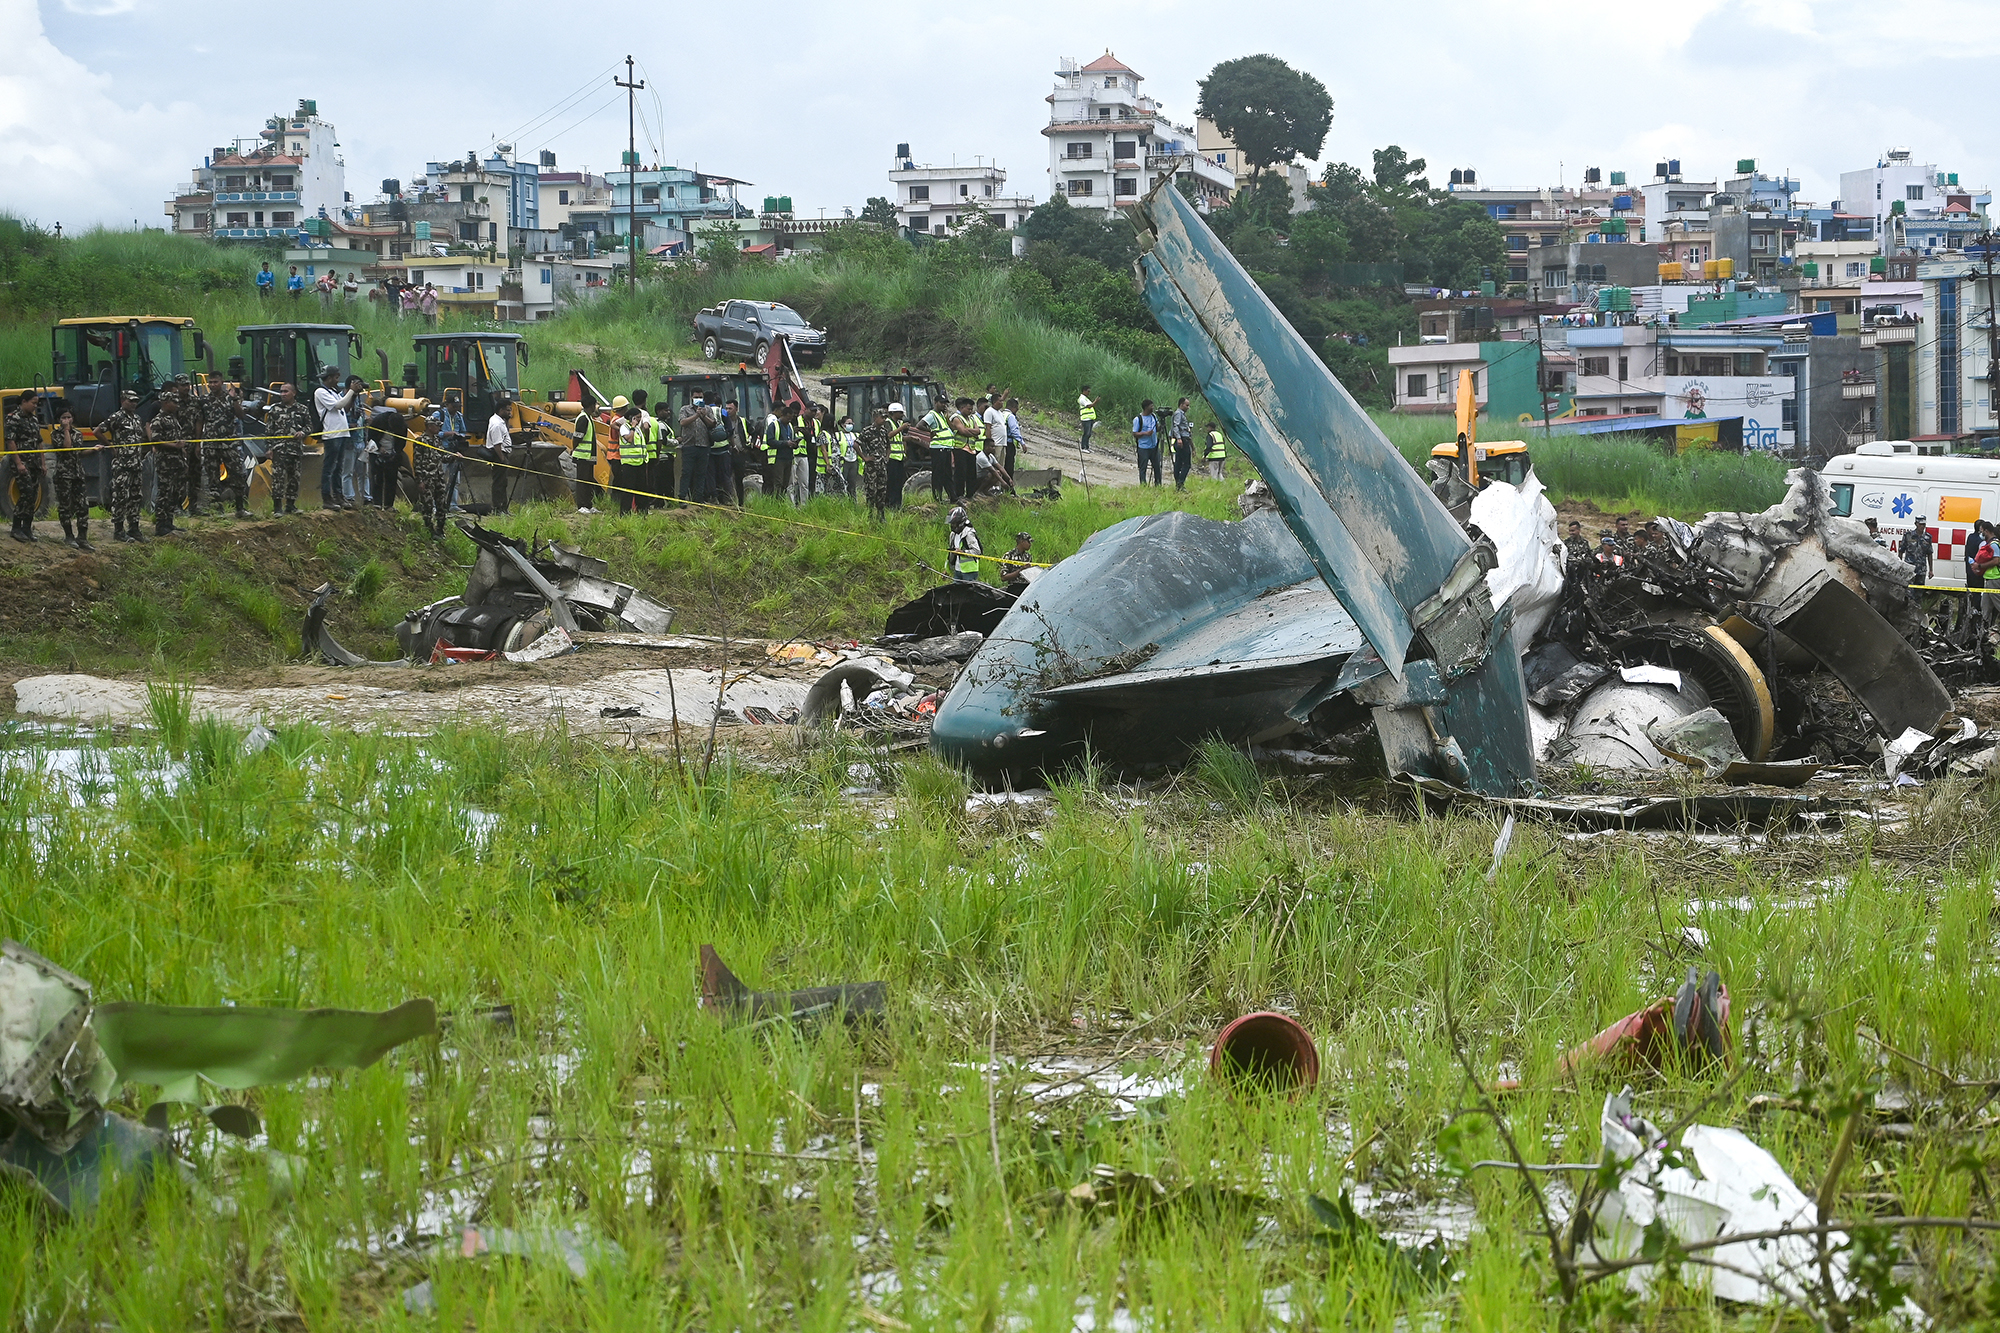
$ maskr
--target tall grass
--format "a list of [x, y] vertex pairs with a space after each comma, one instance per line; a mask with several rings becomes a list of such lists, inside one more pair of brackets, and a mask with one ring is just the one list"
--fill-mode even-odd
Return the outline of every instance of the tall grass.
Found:
[[[428, 1275], [449, 1327], [1072, 1327], [1080, 1303], [1154, 1327], [1268, 1328], [1281, 1297], [1301, 1326], [1555, 1326], [1551, 1275], [1516, 1182], [1441, 1173], [1437, 1134], [1471, 1097], [1440, 1017], [1448, 989], [1473, 1067], [1521, 1078], [1505, 1106], [1529, 1160], [1594, 1161], [1601, 1099], [1629, 1080], [1646, 1115], [1742, 1125], [1811, 1188], [1831, 1156], [1839, 1122], [1748, 1101], [1803, 1076], [1878, 1077], [1882, 1052], [1858, 1031], [1974, 1082], [1993, 1077], [1992, 829], [1977, 806], [1931, 851], [1872, 861], [1862, 844], [1729, 855], [1694, 846], [1569, 841], [1527, 826], [1493, 886], [1484, 881], [1494, 828], [1485, 818], [1408, 819], [1283, 788], [1237, 812], [1198, 788], [1103, 793], [1074, 783], [1012, 824], [962, 812], [962, 779], [922, 762], [896, 798], [843, 799], [851, 747], [717, 770], [698, 786], [652, 755], [598, 751], [557, 732], [509, 736], [474, 728], [418, 738], [285, 727], [256, 755], [227, 727], [197, 722], [186, 777], [164, 780], [154, 754], [113, 752], [106, 801], [79, 802], [41, 749], [0, 754], [0, 931], [86, 974], [102, 999], [380, 1008], [423, 993], [456, 1018], [444, 1039], [400, 1048], [378, 1066], [220, 1098], [254, 1103], [268, 1140], [243, 1146], [181, 1121], [193, 1182], [165, 1174], [145, 1209], [113, 1205], [85, 1223], [37, 1219], [24, 1194], [0, 1191], [0, 1306], [22, 1328], [401, 1325], [401, 1290]], [[1679, 981], [1687, 926], [1769, 1038], [1786, 1012], [1825, 1017], [1812, 1038], [1760, 1046], [1747, 1079], [1556, 1067], [1561, 1050]], [[697, 946], [707, 941], [760, 989], [884, 978], [892, 1005], [881, 1029], [725, 1027], [692, 1001]], [[1477, 1229], [1451, 1244], [1461, 1279], [1438, 1287], [1400, 1281], [1374, 1251], [1326, 1244], [1305, 1202], [1356, 1183], [1426, 1234], [1440, 1207], [1477, 1212]], [[1300, 1100], [1237, 1101], [1201, 1073], [1216, 1025], [1253, 1006], [1295, 1012], [1320, 1044], [1322, 1084]], [[1886, 1197], [1939, 1213], [1971, 1209], [1978, 1186], [1952, 1111], [1874, 1139], [1846, 1209]], [[1948, 1327], [1973, 1322], [1993, 1263], [1983, 1238], [1938, 1233], [1918, 1246], [1919, 1299]], [[625, 1255], [576, 1279], [559, 1264], [460, 1258], [456, 1228], [469, 1223], [615, 1239]], [[1016, 1065], [1035, 1051], [1166, 1079], [1138, 1109]], [[1689, 1288], [1620, 1303], [1618, 1326], [1709, 1326], [1732, 1317]], [[1895, 1078], [1970, 1114], [1978, 1096], [1904, 1061]], [[290, 1194], [274, 1186], [266, 1146], [300, 1159]], [[513, 1005], [512, 1033], [474, 1018], [499, 1002]], [[1480, 1129], [1461, 1146], [1484, 1158], [1505, 1151]], [[484, 842], [467, 836], [469, 810], [494, 817]]]

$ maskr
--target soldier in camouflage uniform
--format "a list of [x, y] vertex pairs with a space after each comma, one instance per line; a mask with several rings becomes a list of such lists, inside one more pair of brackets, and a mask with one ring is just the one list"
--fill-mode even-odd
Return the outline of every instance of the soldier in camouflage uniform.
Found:
[[448, 489], [444, 472], [445, 453], [435, 433], [429, 438], [413, 431], [409, 436], [413, 458], [413, 468], [416, 491], [416, 506], [428, 529], [434, 537], [443, 538], [448, 508]]
[[138, 415], [139, 397], [136, 391], [127, 390], [122, 393], [120, 409], [100, 425], [100, 434], [110, 440], [109, 460], [110, 468], [108, 509], [113, 519], [116, 540], [123, 542], [145, 541], [138, 528], [143, 490], [144, 447], [147, 442], [147, 428]]
[[295, 514], [301, 462], [307, 438], [313, 433], [312, 416], [307, 404], [298, 399], [294, 385], [287, 383], [280, 386], [279, 402], [266, 410], [264, 434], [270, 436], [271, 490], [274, 517], [280, 514]]
[[188, 480], [188, 440], [200, 438], [200, 417], [187, 401], [188, 381], [186, 375], [178, 375], [168, 384], [152, 424], [155, 460], [156, 489], [154, 519], [156, 538], [180, 531], [175, 522], [185, 502]]
[[64, 535], [64, 543], [85, 551], [93, 550], [88, 541], [88, 514], [87, 483], [89, 470], [95, 467], [103, 445], [89, 446], [76, 425], [73, 411], [66, 407], [61, 412], [49, 442], [49, 469], [55, 492], [58, 516]]
[[1568, 534], [1564, 540], [1567, 566], [1573, 570], [1588, 562], [1592, 558], [1593, 550], [1587, 538], [1582, 535], [1579, 521], [1573, 520], [1568, 525]]
[[41, 501], [43, 475], [42, 440], [39, 413], [39, 395], [32, 390], [22, 395], [6, 418], [4, 435], [6, 454], [4, 472], [0, 472], [0, 486], [14, 485], [12, 536], [16, 541], [29, 542], [35, 541], [32, 525]]
[[887, 417], [886, 408], [879, 407], [874, 410], [872, 422], [858, 434], [856, 443], [861, 465], [864, 492], [873, 517], [879, 520], [885, 518], [888, 494], [888, 466], [893, 428]]
[[226, 492], [233, 500], [235, 516], [240, 519], [251, 517], [247, 508], [248, 472], [243, 460], [241, 417], [242, 405], [238, 386], [234, 382], [224, 381], [211, 390], [205, 402], [203, 433], [206, 439], [201, 452], [207, 494], [219, 502]]

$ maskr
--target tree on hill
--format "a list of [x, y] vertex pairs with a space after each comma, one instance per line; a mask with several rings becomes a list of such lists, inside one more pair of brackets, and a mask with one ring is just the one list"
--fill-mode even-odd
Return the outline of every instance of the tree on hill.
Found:
[[1257, 176], [1268, 167], [1300, 157], [1317, 158], [1332, 120], [1333, 100], [1320, 80], [1268, 54], [1242, 57], [1220, 63], [1199, 84], [1198, 114], [1212, 121], [1241, 151]]

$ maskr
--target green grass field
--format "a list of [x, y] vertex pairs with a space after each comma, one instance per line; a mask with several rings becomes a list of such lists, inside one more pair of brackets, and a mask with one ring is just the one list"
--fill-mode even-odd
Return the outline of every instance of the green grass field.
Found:
[[[0, 1326], [36, 1331], [89, 1327], [406, 1328], [401, 1292], [429, 1277], [443, 1327], [844, 1329], [1095, 1328], [1811, 1328], [1826, 1315], [1713, 1306], [1690, 1276], [1641, 1298], [1606, 1280], [1565, 1302], [1529, 1197], [1509, 1173], [1464, 1164], [1507, 1155], [1456, 1058], [1447, 1013], [1481, 1080], [1518, 1077], [1502, 1113], [1529, 1161], [1594, 1161], [1599, 1102], [1628, 1080], [1645, 1115], [1742, 1126], [1812, 1191], [1836, 1151], [1845, 1101], [1889, 1082], [1923, 1106], [1903, 1135], [1871, 1130], [1831, 1195], [1837, 1210], [1987, 1216], [1993, 1145], [1979, 1108], [1994, 1069], [1993, 815], [1948, 800], [1904, 834], [1730, 852], [1693, 843], [1567, 842], [1529, 826], [1489, 883], [1493, 825], [1483, 818], [1415, 819], [1366, 795], [1264, 781], [1221, 755], [1145, 792], [1098, 787], [1086, 773], [1029, 807], [968, 816], [963, 780], [927, 761], [898, 764], [848, 744], [803, 746], [751, 767], [723, 760], [703, 779], [656, 755], [472, 730], [410, 738], [285, 727], [261, 754], [164, 694], [135, 745], [11, 733], [0, 758], [0, 930], [91, 978], [100, 999], [383, 1008], [420, 994], [457, 1015], [511, 1003], [514, 1033], [462, 1017], [445, 1038], [400, 1048], [375, 1067], [246, 1093], [267, 1131], [248, 1145], [178, 1122], [190, 1174], [74, 1222], [41, 1216], [18, 1192], [0, 1193]], [[1718, 967], [1733, 991], [1742, 1075], [1555, 1070], [1561, 1050], [1673, 985], [1693, 965]], [[697, 946], [708, 941], [759, 987], [886, 979], [890, 1014], [880, 1029], [726, 1027], [692, 1003]], [[1234, 1096], [1204, 1073], [1205, 1043], [1225, 1018], [1262, 1006], [1296, 1013], [1317, 1038], [1324, 1079], [1295, 1101]], [[1940, 1328], [1994, 1317], [1990, 1234], [1910, 1232], [1900, 1274]], [[557, 1263], [456, 1257], [458, 1226], [564, 1229], [620, 1248], [579, 1279]], [[1412, 1246], [1443, 1229], [1451, 1275], [1428, 1278], [1364, 1233], [1332, 1237], [1309, 1203], [1346, 1190]], [[80, 785], [62, 777], [75, 744], [105, 764]], [[888, 775], [883, 795], [844, 795], [871, 767]], [[1124, 1074], [1148, 1084], [1124, 1103], [1100, 1085]], [[299, 1158], [280, 1189], [266, 1150]], [[1926, 1062], [1890, 1060], [1863, 1033]]]

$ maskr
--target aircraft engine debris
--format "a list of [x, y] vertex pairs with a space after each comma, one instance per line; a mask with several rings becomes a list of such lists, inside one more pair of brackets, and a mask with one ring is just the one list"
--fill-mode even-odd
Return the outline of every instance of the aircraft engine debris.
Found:
[[624, 631], [657, 636], [669, 632], [675, 612], [637, 588], [607, 578], [608, 565], [573, 548], [551, 542], [532, 550], [528, 542], [500, 534], [473, 522], [458, 526], [480, 548], [463, 594], [411, 611], [394, 631], [406, 657], [397, 663], [376, 663], [339, 645], [325, 629], [325, 606], [334, 589], [323, 584], [307, 616], [303, 640], [334, 665], [381, 665], [462, 659], [467, 652], [508, 655], [509, 660], [525, 661], [552, 654], [540, 640], [559, 631], [572, 642], [578, 633]]

